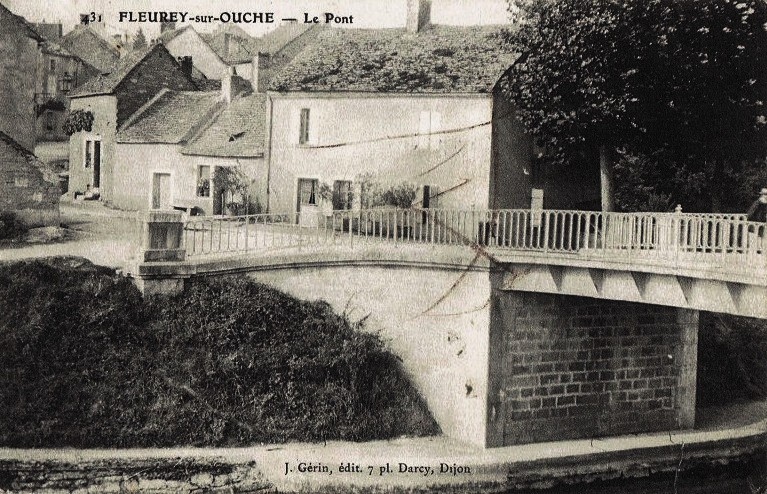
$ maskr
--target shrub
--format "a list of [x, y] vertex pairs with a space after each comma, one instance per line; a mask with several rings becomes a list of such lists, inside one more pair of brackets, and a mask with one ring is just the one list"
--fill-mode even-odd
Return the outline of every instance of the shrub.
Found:
[[21, 236], [27, 231], [27, 227], [25, 225], [17, 216], [13, 211], [0, 211], [0, 239], [13, 239]]
[[767, 396], [767, 321], [721, 314], [700, 312], [698, 355], [697, 400], [699, 405], [717, 405], [744, 399], [760, 399]]
[[39, 446], [105, 447], [195, 445], [242, 445], [263, 442], [334, 439], [365, 440], [437, 433], [438, 428], [423, 402], [407, 380], [396, 358], [384, 348], [378, 336], [361, 332], [361, 325], [336, 314], [324, 302], [305, 302], [244, 278], [194, 281], [184, 295], [145, 303], [132, 283], [112, 271], [69, 259], [0, 264], [0, 303], [8, 309], [0, 313], [0, 445], [20, 447]]

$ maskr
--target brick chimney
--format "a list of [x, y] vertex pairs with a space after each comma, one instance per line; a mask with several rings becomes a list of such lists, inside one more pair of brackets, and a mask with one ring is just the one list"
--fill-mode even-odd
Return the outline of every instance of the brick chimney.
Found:
[[191, 78], [193, 70], [192, 56], [182, 56], [177, 58], [178, 62], [179, 63], [184, 74]]
[[426, 28], [430, 24], [431, 0], [407, 0], [407, 11], [406, 28], [408, 32], [415, 33], [419, 32]]

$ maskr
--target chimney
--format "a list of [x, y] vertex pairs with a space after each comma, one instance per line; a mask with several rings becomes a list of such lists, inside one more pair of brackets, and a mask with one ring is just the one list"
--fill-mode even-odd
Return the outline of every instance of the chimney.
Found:
[[175, 30], [176, 26], [176, 22], [161, 22], [160, 25], [160, 32], [161, 34], [167, 32], [165, 31], [170, 31]]
[[252, 69], [250, 81], [254, 92], [258, 93], [265, 91], [266, 82], [265, 77], [266, 73], [263, 69], [265, 68], [268, 55], [264, 53], [259, 52], [252, 58]]
[[223, 49], [224, 55], [227, 59], [230, 55], [230, 52], [231, 34], [229, 33], [224, 33], [224, 44]]
[[222, 99], [224, 99], [227, 104], [231, 103], [235, 95], [236, 88], [233, 79], [235, 76], [235, 72], [234, 67], [229, 66], [226, 71], [226, 72], [222, 78], [221, 83]]
[[181, 56], [176, 59], [181, 67], [182, 72], [191, 78], [193, 70], [192, 56]]
[[428, 27], [430, 22], [431, 0], [407, 0], [407, 11], [406, 28], [408, 32], [415, 33], [419, 32]]

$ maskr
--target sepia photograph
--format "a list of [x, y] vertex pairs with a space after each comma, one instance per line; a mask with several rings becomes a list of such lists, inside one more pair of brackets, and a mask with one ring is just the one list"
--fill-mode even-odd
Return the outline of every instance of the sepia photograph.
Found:
[[767, 494], [767, 0], [121, 0], [0, 0], [0, 493], [661, 494]]

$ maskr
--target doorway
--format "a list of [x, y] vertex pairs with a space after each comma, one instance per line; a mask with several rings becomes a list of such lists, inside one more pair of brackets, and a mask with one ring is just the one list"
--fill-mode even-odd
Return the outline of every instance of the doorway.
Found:
[[170, 199], [171, 190], [170, 183], [171, 175], [168, 173], [154, 173], [153, 176], [152, 199], [152, 209], [170, 209], [171, 200]]

